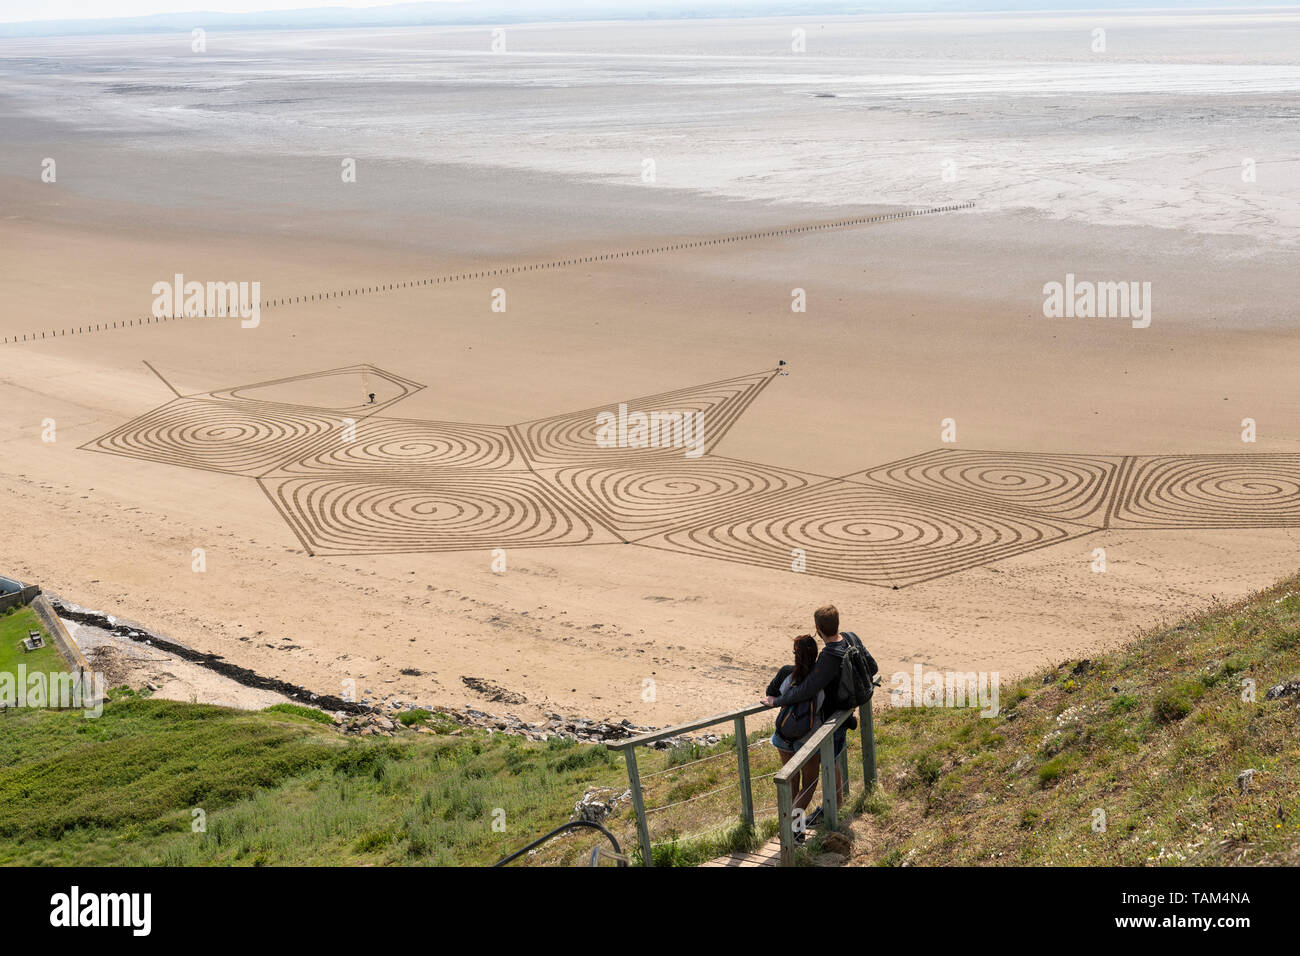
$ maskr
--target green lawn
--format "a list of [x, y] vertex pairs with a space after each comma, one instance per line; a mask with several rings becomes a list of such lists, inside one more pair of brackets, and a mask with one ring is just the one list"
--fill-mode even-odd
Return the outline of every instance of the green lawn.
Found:
[[[0, 616], [0, 673], [8, 673], [17, 676], [19, 664], [26, 666], [26, 674], [66, 672], [67, 668], [63, 658], [40, 622], [35, 612], [30, 607], [21, 607]], [[23, 649], [22, 642], [31, 630], [39, 630], [45, 638], [45, 647], [30, 652]]]

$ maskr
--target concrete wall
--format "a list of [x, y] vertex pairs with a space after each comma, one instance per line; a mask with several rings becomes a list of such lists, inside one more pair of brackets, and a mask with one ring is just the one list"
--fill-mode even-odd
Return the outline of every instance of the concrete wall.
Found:
[[38, 595], [33, 601], [31, 606], [40, 619], [46, 631], [50, 635], [61, 654], [72, 671], [81, 675], [83, 681], [88, 679], [91, 674], [91, 669], [79, 646], [72, 637], [47, 600], [43, 595]]
[[30, 585], [10, 593], [0, 595], [0, 613], [9, 607], [30, 604], [41, 592], [38, 585]]

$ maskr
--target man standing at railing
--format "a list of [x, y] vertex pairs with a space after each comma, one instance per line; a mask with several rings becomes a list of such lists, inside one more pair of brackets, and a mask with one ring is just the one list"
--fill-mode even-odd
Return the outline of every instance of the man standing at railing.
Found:
[[[762, 699], [766, 705], [781, 707], [815, 698], [819, 691], [824, 693], [821, 717], [823, 722], [830, 722], [836, 714], [840, 676], [844, 657], [851, 643], [862, 644], [854, 634], [839, 632], [839, 611], [832, 604], [817, 609], [814, 614], [815, 629], [824, 646], [811, 673], [799, 684], [777, 697], [767, 696]], [[842, 802], [844, 794], [840, 757], [846, 745], [847, 731], [857, 727], [856, 717], [852, 717], [834, 733], [835, 772], [838, 802]], [[807, 819], [808, 826], [814, 826], [819, 822], [822, 812], [819, 806]], [[807, 765], [815, 771], [819, 758], [813, 757]]]

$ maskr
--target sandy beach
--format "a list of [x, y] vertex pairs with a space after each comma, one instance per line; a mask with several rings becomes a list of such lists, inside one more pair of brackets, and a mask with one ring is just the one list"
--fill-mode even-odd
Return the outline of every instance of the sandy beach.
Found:
[[[216, 35], [202, 64], [158, 38], [84, 39], [54, 62], [48, 41], [0, 40], [0, 236], [5, 249], [0, 344], [0, 474], [6, 487], [0, 570], [264, 674], [334, 695], [353, 680], [361, 697], [455, 706], [488, 703], [464, 678], [488, 681], [523, 699], [509, 711], [616, 716], [661, 727], [756, 698], [817, 605], [833, 601], [890, 673], [913, 665], [1015, 674], [1116, 644], [1140, 628], [1255, 591], [1295, 569], [1300, 527], [1107, 528], [896, 589], [623, 544], [507, 549], [508, 571], [493, 573], [491, 547], [436, 553], [310, 555], [254, 479], [80, 448], [174, 398], [364, 363], [425, 386], [381, 413], [384, 417], [502, 427], [787, 366], [729, 428], [714, 455], [789, 471], [837, 478], [943, 448], [943, 420], [955, 420], [956, 450], [1114, 457], [1299, 453], [1295, 276], [1300, 260], [1300, 138], [1294, 121], [1300, 15], [1228, 14], [1234, 32], [1208, 17], [1107, 14], [1113, 52], [1099, 65], [1088, 56], [1089, 17], [983, 19], [835, 18], [810, 26], [807, 59], [791, 60], [788, 22], [525, 26], [511, 32], [511, 54], [491, 60], [483, 29]], [[265, 300], [308, 299], [263, 310], [256, 329], [225, 318], [149, 323], [152, 284], [176, 275], [260, 283]], [[1043, 317], [1043, 286], [1067, 275], [1152, 283], [1152, 321]], [[974, 203], [961, 211], [316, 300], [318, 294], [646, 249], [950, 203]], [[356, 67], [335, 79], [320, 72], [324, 50]], [[1133, 154], [1134, 116], [1162, 117]], [[1040, 59], [1019, 62], [1026, 32], [1043, 35]], [[355, 184], [339, 179], [344, 157], [358, 158]], [[57, 160], [57, 182], [40, 181], [43, 158]], [[805, 290], [807, 311], [791, 311], [793, 289]]]

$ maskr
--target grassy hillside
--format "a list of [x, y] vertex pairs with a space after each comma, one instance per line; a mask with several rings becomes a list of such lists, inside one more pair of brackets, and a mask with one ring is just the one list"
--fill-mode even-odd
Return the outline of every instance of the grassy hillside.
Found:
[[[0, 864], [302, 864], [309, 865], [490, 863], [567, 817], [589, 778], [617, 783], [624, 772], [605, 748], [554, 741], [533, 745], [517, 738], [410, 734], [395, 738], [349, 739], [296, 708], [252, 712], [119, 695], [96, 720], [74, 712], [26, 711], [0, 716]], [[205, 811], [206, 832], [192, 832], [193, 810]], [[504, 820], [504, 833], [493, 829], [494, 819]]]
[[[1246, 601], [1152, 632], [1120, 651], [1087, 661], [1071, 661], [1002, 690], [1002, 715], [985, 720], [972, 711], [895, 709], [877, 718], [882, 787], [853, 825], [856, 863], [905, 864], [1214, 865], [1300, 862], [1300, 578], [1291, 579]], [[1243, 699], [1244, 681], [1254, 681], [1254, 700]], [[1288, 686], [1275, 700], [1266, 699], [1270, 687]], [[1253, 769], [1243, 793], [1238, 775]]]
[[[1298, 577], [1239, 605], [1155, 631], [1112, 655], [1064, 664], [1001, 690], [1001, 715], [982, 719], [974, 710], [880, 709], [876, 718], [881, 786], [868, 798], [854, 780], [853, 863], [861, 865], [1300, 863], [1300, 581]], [[344, 736], [318, 712], [287, 705], [258, 713], [148, 699], [118, 688], [97, 720], [75, 712], [28, 710], [0, 713], [0, 864], [488, 864], [567, 819], [588, 786], [625, 788], [622, 759], [602, 747], [557, 740], [540, 743], [463, 728], [436, 714], [391, 738]], [[642, 754], [657, 862], [689, 865], [771, 834], [775, 755], [755, 727], [750, 738], [757, 832], [736, 826], [735, 764], [730, 741]], [[588, 836], [553, 841], [533, 862], [578, 863], [596, 841]], [[608, 822], [627, 844], [635, 831], [626, 804]], [[1243, 679], [1255, 681], [1255, 700], [1242, 700]], [[859, 767], [856, 735], [850, 735], [850, 767]], [[205, 831], [192, 829], [196, 808], [204, 812]], [[1271, 701], [1265, 696], [1276, 684], [1292, 688]], [[1255, 770], [1242, 793], [1238, 775]]]

